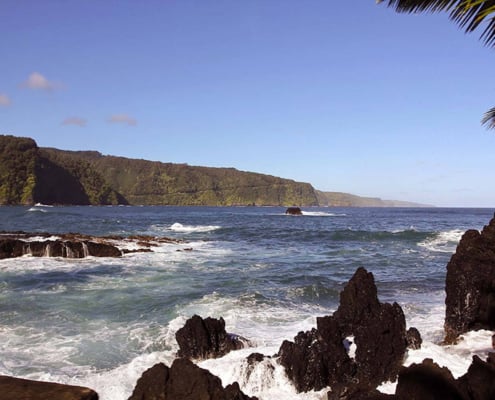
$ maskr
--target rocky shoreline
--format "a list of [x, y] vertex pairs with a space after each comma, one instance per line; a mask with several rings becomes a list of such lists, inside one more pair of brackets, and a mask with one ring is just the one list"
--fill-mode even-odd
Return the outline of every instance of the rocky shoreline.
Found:
[[[475, 355], [465, 375], [455, 379], [448, 368], [439, 366], [430, 358], [404, 368], [403, 363], [408, 350], [421, 346], [421, 334], [413, 327], [407, 328], [403, 311], [397, 303], [383, 303], [379, 301], [373, 274], [359, 267], [341, 293], [339, 307], [332, 315], [317, 318], [316, 327], [309, 331], [297, 333], [293, 341], [284, 341], [274, 356], [253, 353], [246, 359], [247, 373], [258, 364], [270, 359], [284, 367], [286, 374], [298, 392], [328, 389], [327, 400], [437, 399], [488, 400], [495, 398], [495, 353], [490, 353], [485, 361]], [[256, 400], [243, 393], [237, 382], [223, 388], [220, 379], [193, 362], [198, 360], [221, 357], [230, 351], [251, 346], [249, 340], [226, 332], [224, 319], [205, 318], [195, 315], [175, 334], [179, 349], [176, 360], [169, 367], [160, 362], [144, 372], [138, 381], [129, 400], [194, 400], [198, 399], [241, 400]], [[445, 343], [455, 343], [463, 332], [480, 329], [495, 330], [495, 218], [480, 232], [466, 231], [447, 267], [446, 294]], [[0, 392], [4, 400], [25, 399], [95, 400], [99, 396], [91, 389], [0, 376]], [[17, 249], [16, 240], [23, 241], [22, 247], [27, 243], [23, 233], [16, 233], [17, 237], [0, 234], [0, 259], [13, 242], [12, 248]], [[378, 391], [378, 386], [385, 381], [397, 381], [395, 394], [385, 394]], [[160, 239], [137, 237], [129, 240], [142, 243], [140, 249], [149, 249]], [[78, 234], [73, 236], [77, 239], [61, 238], [64, 243], [89, 243], [93, 240]], [[115, 244], [112, 238], [104, 238], [100, 244]], [[41, 243], [46, 243], [51, 236], [45, 236]]]
[[20, 257], [27, 255], [38, 257], [82, 258], [90, 256], [99, 257], [119, 257], [125, 254], [139, 252], [152, 252], [153, 248], [165, 244], [181, 244], [186, 243], [182, 240], [165, 237], [160, 237], [140, 235], [128, 236], [92, 236], [75, 233], [53, 234], [44, 232], [38, 233], [21, 232], [0, 232], [0, 259]]

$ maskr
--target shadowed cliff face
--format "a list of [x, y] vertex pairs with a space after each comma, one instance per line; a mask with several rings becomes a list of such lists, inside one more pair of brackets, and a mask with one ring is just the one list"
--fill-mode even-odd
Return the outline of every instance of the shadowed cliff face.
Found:
[[78, 178], [67, 170], [56, 164], [44, 157], [40, 157], [38, 161], [36, 170], [37, 182], [34, 189], [33, 198], [38, 202], [45, 204], [63, 204], [86, 205], [90, 204], [89, 198]]

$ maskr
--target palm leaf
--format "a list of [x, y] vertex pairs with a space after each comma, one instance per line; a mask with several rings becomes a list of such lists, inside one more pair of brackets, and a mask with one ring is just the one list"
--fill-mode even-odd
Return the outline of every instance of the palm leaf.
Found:
[[483, 117], [482, 121], [481, 121], [483, 125], [484, 125], [489, 129], [495, 129], [495, 107], [486, 112]]
[[467, 32], [471, 32], [478, 28], [481, 23], [487, 20], [487, 25], [481, 36], [481, 38], [487, 46], [491, 46], [495, 47], [495, 16], [490, 17], [490, 15], [495, 15], [495, 0], [401, 0], [375, 0], [379, 3], [386, 2], [388, 7], [393, 7], [398, 12], [408, 13], [431, 12], [437, 12], [444, 11], [449, 12], [449, 17]]

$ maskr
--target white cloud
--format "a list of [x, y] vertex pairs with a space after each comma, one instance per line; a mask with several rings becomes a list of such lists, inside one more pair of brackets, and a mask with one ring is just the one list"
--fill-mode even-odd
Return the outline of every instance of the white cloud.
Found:
[[0, 93], [0, 106], [7, 106], [11, 105], [11, 99], [5, 94]]
[[87, 120], [79, 117], [67, 117], [62, 123], [62, 125], [73, 125], [81, 127], [85, 127], [87, 123]]
[[25, 88], [36, 90], [42, 90], [49, 91], [61, 88], [63, 86], [61, 83], [49, 80], [41, 74], [37, 72], [32, 72], [29, 76], [22, 84], [21, 86]]
[[136, 119], [128, 115], [124, 114], [115, 114], [117, 115], [112, 115], [108, 120], [108, 122], [113, 123], [119, 123], [126, 124], [130, 126], [134, 126], [138, 124], [137, 123]]

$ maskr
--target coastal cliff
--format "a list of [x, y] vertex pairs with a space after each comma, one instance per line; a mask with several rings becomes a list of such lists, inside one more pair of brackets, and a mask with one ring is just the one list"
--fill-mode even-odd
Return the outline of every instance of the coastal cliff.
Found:
[[217, 206], [240, 205], [274, 205], [287, 206], [295, 204], [305, 206], [317, 206], [318, 202], [314, 188], [309, 184], [262, 174], [241, 171], [231, 168], [215, 168], [190, 166], [186, 164], [166, 163], [103, 155], [95, 151], [67, 151], [51, 148], [40, 148], [33, 139], [0, 135], [0, 204], [9, 205], [26, 205], [35, 203], [73, 205], [109, 205], [124, 204], [147, 205], [204, 205]]
[[337, 192], [320, 192], [310, 184], [259, 173], [240, 171], [233, 168], [218, 168], [152, 161], [104, 155], [96, 151], [71, 151], [39, 147], [33, 139], [0, 135], [0, 205], [28, 205], [36, 203], [63, 205], [169, 205], [184, 206], [188, 205], [209, 206], [255, 205], [260, 206], [329, 206], [356, 207], [417, 207], [421, 204], [368, 198]]

